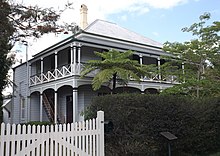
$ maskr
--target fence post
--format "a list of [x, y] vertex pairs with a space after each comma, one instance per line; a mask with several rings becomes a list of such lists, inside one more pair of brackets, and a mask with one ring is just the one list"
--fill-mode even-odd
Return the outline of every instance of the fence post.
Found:
[[98, 123], [99, 127], [100, 134], [99, 135], [99, 153], [98, 151], [99, 155], [100, 156], [104, 156], [104, 112], [102, 111], [98, 111], [97, 114]]
[[3, 156], [4, 154], [4, 146], [5, 142], [4, 144], [5, 140], [5, 135], [4, 137], [5, 133], [4, 135], [5, 131], [5, 125], [3, 122], [1, 125], [0, 132], [1, 130], [0, 139], [0, 154]]

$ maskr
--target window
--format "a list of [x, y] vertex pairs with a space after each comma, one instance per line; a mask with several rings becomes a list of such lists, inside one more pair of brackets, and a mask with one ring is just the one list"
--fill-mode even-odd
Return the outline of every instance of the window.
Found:
[[25, 117], [25, 98], [23, 97], [22, 96], [20, 100], [21, 112], [21, 119], [24, 119]]

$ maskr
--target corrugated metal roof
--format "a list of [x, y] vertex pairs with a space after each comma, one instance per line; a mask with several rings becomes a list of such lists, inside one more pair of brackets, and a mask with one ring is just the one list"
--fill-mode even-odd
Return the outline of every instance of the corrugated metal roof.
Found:
[[162, 44], [136, 33], [124, 28], [117, 25], [117, 24], [102, 20], [98, 20], [100, 19], [96, 20], [87, 27], [84, 31], [87, 32], [104, 36], [120, 39], [130, 41], [139, 43], [149, 45], [158, 47], [162, 47]]

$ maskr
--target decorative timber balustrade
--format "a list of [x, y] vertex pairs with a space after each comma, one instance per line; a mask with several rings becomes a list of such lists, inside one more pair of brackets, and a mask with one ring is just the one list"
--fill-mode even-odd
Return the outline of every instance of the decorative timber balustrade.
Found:
[[92, 119], [80, 122], [73, 123], [69, 124], [60, 124], [43, 126], [27, 125], [4, 124], [4, 123], [1, 124], [0, 135], [0, 155], [3, 156], [104, 156], [104, 111], [97, 111], [97, 118]]
[[[56, 80], [74, 75], [80, 75], [81, 70], [85, 67], [84, 64], [80, 63], [76, 63], [78, 64], [69, 64], [56, 69], [51, 70], [44, 73], [34, 75], [30, 77], [30, 86], [33, 86], [39, 84]], [[151, 76], [144, 76], [142, 79], [142, 81], [150, 81], [157, 82], [174, 83], [178, 83], [177, 78], [176, 76], [171, 76], [173, 75], [167, 76], [165, 76], [165, 77], [158, 74], [153, 74], [153, 73], [149, 75]], [[97, 74], [98, 70], [97, 70], [88, 74], [88, 76], [93, 77]]]

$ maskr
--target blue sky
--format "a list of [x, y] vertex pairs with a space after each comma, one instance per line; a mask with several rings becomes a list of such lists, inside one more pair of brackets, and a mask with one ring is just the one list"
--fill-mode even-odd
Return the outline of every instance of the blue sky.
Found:
[[180, 31], [183, 27], [187, 27], [194, 23], [199, 21], [199, 16], [205, 12], [211, 13], [211, 21], [220, 21], [220, 0], [200, 0], [198, 1], [190, 1], [168, 9], [150, 8], [148, 12], [144, 14], [140, 15], [135, 15], [131, 13], [127, 12], [122, 12], [118, 14], [114, 14], [107, 16], [108, 20], [116, 22], [117, 24], [134, 31], [152, 39], [163, 43], [167, 41], [175, 42], [173, 41], [183, 42], [192, 38], [190, 33]]

